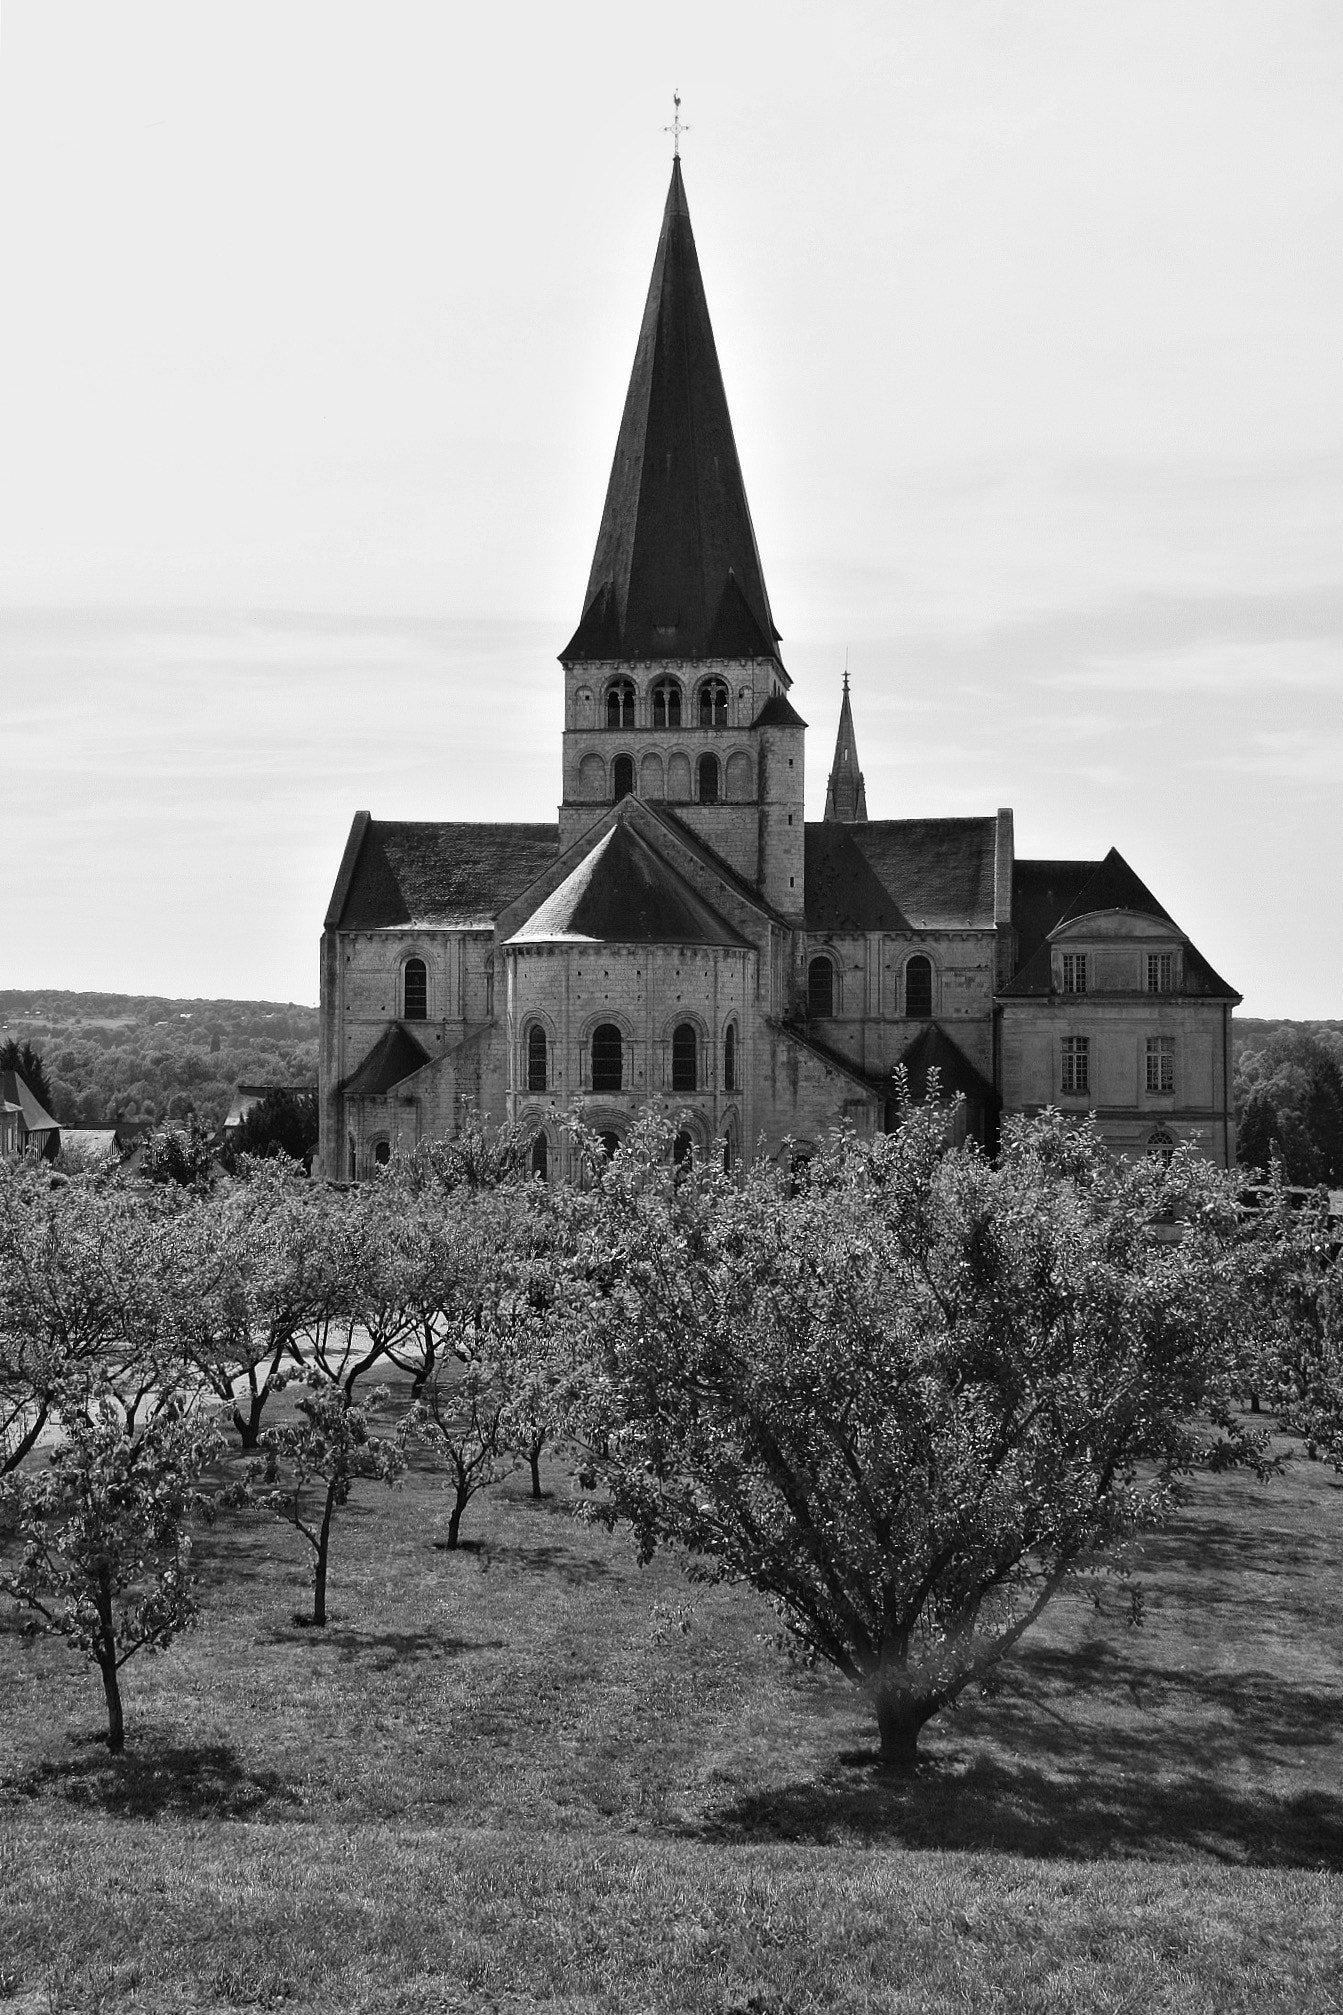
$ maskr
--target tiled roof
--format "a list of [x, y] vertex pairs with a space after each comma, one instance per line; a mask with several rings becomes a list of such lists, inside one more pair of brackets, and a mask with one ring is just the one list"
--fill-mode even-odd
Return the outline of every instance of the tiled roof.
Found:
[[[1018, 861], [1014, 867], [1013, 918], [1018, 934], [1018, 967], [1010, 983], [1001, 990], [1007, 996], [1043, 996], [1052, 990], [1052, 959], [1048, 936], [1066, 922], [1106, 911], [1128, 911], [1165, 922], [1178, 937], [1185, 937], [1166, 910], [1119, 853], [1113, 847], [1101, 862]], [[1182, 992], [1186, 995], [1239, 1000], [1238, 992], [1220, 977], [1192, 943], [1184, 939]]]
[[327, 920], [328, 927], [349, 931], [425, 927], [490, 927], [496, 915], [555, 860], [559, 846], [557, 825], [375, 822], [360, 814], [365, 826], [356, 844], [359, 822], [351, 838], [355, 856], [343, 865]]
[[994, 928], [995, 818], [945, 818], [873, 821], [860, 824], [808, 823], [806, 827], [805, 908], [808, 931], [849, 932]]
[[800, 716], [786, 695], [776, 692], [767, 699], [752, 724], [753, 727], [795, 727], [804, 728], [808, 725]]
[[512, 937], [509, 943], [571, 942], [710, 944], [736, 947], [744, 942], [658, 855], [624, 820], [617, 822]]
[[379, 1096], [421, 1068], [431, 1060], [429, 1054], [399, 1023], [383, 1033], [367, 1056], [338, 1089], [350, 1096]]
[[49, 1132], [58, 1128], [58, 1122], [47, 1112], [22, 1076], [12, 1069], [0, 1071], [0, 1095], [5, 1102], [18, 1108], [21, 1113], [24, 1126], [30, 1134]]
[[675, 161], [581, 620], [561, 660], [777, 657], [777, 642], [747, 502], [689, 217], [679, 159]]

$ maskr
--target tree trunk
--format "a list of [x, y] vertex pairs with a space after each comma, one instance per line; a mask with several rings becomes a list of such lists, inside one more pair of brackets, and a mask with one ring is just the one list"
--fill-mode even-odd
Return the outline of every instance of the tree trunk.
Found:
[[94, 1649], [102, 1678], [108, 1717], [108, 1747], [111, 1754], [121, 1754], [124, 1748], [124, 1724], [116, 1651], [116, 1639], [111, 1602], [111, 1572], [104, 1566], [99, 1573], [95, 1602], [99, 1623]]
[[529, 1452], [529, 1462], [531, 1478], [531, 1495], [533, 1499], [539, 1499], [542, 1495], [539, 1464], [540, 1448], [537, 1444]]
[[875, 1694], [875, 1706], [879, 1732], [882, 1764], [895, 1771], [912, 1772], [917, 1765], [919, 1736], [923, 1725], [930, 1716], [931, 1710], [905, 1690], [878, 1682]]
[[450, 1517], [446, 1544], [447, 1550], [457, 1550], [459, 1543], [459, 1535], [461, 1519], [469, 1500], [469, 1494], [459, 1488]]
[[233, 1422], [240, 1436], [241, 1445], [244, 1449], [253, 1450], [258, 1447], [261, 1416], [269, 1393], [264, 1389], [259, 1391], [254, 1387], [250, 1393], [247, 1413], [243, 1412], [239, 1401], [235, 1398], [232, 1414]]
[[324, 1627], [327, 1621], [326, 1608], [326, 1594], [329, 1539], [333, 1513], [336, 1486], [333, 1480], [328, 1487], [316, 1551], [316, 1562], [314, 1582], [314, 1599], [312, 1623], [314, 1627]]

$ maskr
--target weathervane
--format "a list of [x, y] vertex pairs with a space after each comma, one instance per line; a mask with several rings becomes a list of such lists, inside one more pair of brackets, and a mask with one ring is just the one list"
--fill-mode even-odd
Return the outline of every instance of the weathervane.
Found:
[[679, 145], [681, 134], [691, 129], [680, 120], [681, 99], [678, 91], [674, 89], [674, 118], [672, 124], [662, 129], [673, 134], [674, 144], [674, 160], [679, 160]]

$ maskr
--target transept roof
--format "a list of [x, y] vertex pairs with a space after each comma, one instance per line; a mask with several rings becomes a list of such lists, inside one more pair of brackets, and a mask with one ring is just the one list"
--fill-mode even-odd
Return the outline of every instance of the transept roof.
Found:
[[508, 942], [515, 945], [542, 943], [681, 943], [737, 947], [745, 943], [724, 920], [685, 883], [623, 819], [619, 819]]

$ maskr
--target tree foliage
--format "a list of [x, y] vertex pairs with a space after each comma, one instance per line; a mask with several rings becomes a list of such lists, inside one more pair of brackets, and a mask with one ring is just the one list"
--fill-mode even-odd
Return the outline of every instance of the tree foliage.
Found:
[[[972, 1149], [946, 1152], [944, 1116], [915, 1107], [898, 1133], [867, 1146], [838, 1140], [815, 1159], [800, 1185], [757, 1163], [738, 1188], [701, 1166], [674, 1181], [668, 1128], [647, 1123], [596, 1177], [584, 1236], [592, 1378], [588, 1407], [592, 1478], [605, 1484], [604, 1515], [630, 1520], [645, 1556], [666, 1543], [688, 1551], [705, 1577], [745, 1580], [772, 1599], [805, 1654], [830, 1663], [872, 1695], [885, 1758], [909, 1765], [923, 1724], [970, 1685], [984, 1680], [1071, 1576], [1106, 1562], [1173, 1511], [1180, 1478], [1199, 1463], [1256, 1457], [1234, 1411], [1223, 1339], [1234, 1315], [1240, 1266], [1229, 1181], [1185, 1152], [1171, 1163], [1113, 1164], [1094, 1135], [1057, 1118], [1008, 1123], [998, 1167]], [[1185, 1236], [1163, 1243], [1154, 1232], [1177, 1205]]]
[[55, 1118], [54, 1095], [48, 1079], [42, 1054], [26, 1039], [21, 1042], [16, 1038], [10, 1037], [0, 1042], [0, 1070], [15, 1071], [46, 1110]]
[[1325, 1033], [1289, 1027], [1275, 1030], [1260, 1047], [1245, 1050], [1238, 1063], [1234, 1087], [1238, 1158], [1243, 1166], [1267, 1175], [1276, 1164], [1287, 1183], [1343, 1185], [1343, 1043]]
[[234, 1170], [243, 1156], [266, 1158], [285, 1156], [309, 1170], [319, 1140], [319, 1113], [316, 1093], [274, 1086], [250, 1108], [227, 1141], [221, 1157], [227, 1167]]

